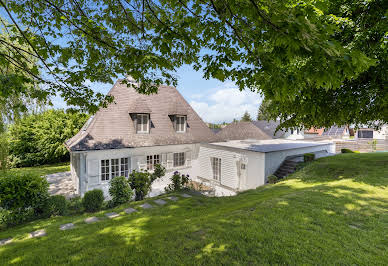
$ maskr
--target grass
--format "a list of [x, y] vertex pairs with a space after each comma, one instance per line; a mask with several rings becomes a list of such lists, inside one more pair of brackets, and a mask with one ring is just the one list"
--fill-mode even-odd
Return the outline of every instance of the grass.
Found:
[[[18, 264], [45, 265], [61, 264], [100, 265], [140, 264], [145, 265], [156, 264], [203, 265], [238, 264], [242, 265], [257, 264], [333, 264], [388, 265], [388, 153], [376, 153], [372, 154], [342, 154], [328, 158], [322, 158], [308, 165], [282, 182], [241, 193], [235, 197], [209, 198], [198, 196], [169, 203], [162, 207], [139, 211], [129, 215], [123, 215], [112, 220], [106, 219], [95, 224], [87, 225], [82, 221], [87, 215], [60, 217], [38, 221], [0, 232], [0, 239], [12, 236], [16, 237], [13, 243], [0, 247], [0, 265]], [[27, 239], [27, 233], [42, 228], [46, 228], [48, 235], [39, 239]], [[73, 221], [77, 227], [68, 231], [58, 231], [59, 225]], [[136, 207], [143, 202], [135, 202], [118, 207], [113, 211], [122, 212], [127, 206]], [[92, 215], [103, 217], [104, 211]]]
[[11, 169], [6, 172], [1, 172], [0, 170], [0, 177], [5, 176], [9, 173], [13, 174], [28, 173], [37, 174], [41, 176], [42, 176], [55, 173], [62, 172], [70, 171], [70, 167], [69, 162], [63, 162], [65, 163], [60, 163], [48, 165], [44, 165], [32, 167], [14, 168]]

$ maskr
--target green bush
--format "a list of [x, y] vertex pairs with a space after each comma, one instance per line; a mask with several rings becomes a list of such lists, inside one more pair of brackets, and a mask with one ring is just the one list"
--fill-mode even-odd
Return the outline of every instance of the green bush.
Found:
[[111, 180], [110, 183], [109, 193], [112, 198], [112, 205], [115, 206], [128, 202], [132, 199], [133, 192], [131, 188], [125, 177], [121, 176], [120, 177], [116, 177]]
[[356, 153], [351, 150], [346, 148], [342, 148], [344, 149], [341, 149], [341, 153]]
[[178, 171], [175, 171], [173, 175], [170, 179], [172, 183], [168, 185], [165, 189], [166, 192], [178, 191], [183, 189], [187, 189], [190, 181], [189, 176], [189, 175], [180, 174]]
[[85, 194], [82, 201], [83, 206], [87, 212], [94, 212], [100, 210], [103, 204], [104, 200], [104, 198], [103, 191], [99, 189], [93, 189], [95, 190], [87, 191]]
[[304, 156], [304, 162], [309, 162], [314, 160], [315, 158], [315, 154], [313, 153], [305, 153]]
[[274, 184], [280, 179], [278, 177], [274, 175], [271, 175], [267, 177], [268, 183], [273, 184]]
[[55, 195], [50, 197], [49, 197], [47, 201], [45, 210], [44, 210], [47, 217], [56, 216], [61, 216], [67, 214], [68, 206], [67, 201], [65, 197], [61, 195]]
[[155, 180], [164, 176], [166, 171], [165, 167], [161, 166], [163, 165], [157, 164], [154, 166], [154, 170], [152, 174], [151, 175], [151, 181], [153, 182]]
[[11, 167], [15, 167], [32, 166], [65, 161], [69, 161], [69, 152], [63, 144], [66, 140], [74, 136], [81, 128], [89, 117], [85, 114], [74, 112], [66, 112], [62, 110], [48, 110], [41, 113], [28, 115], [10, 125], [8, 134], [9, 138], [8, 146], [9, 148], [9, 161]]
[[152, 183], [157, 179], [165, 175], [165, 168], [159, 164], [156, 164], [154, 170], [152, 174], [148, 172], [138, 172], [134, 170], [129, 176], [128, 182], [130, 186], [135, 192], [135, 199], [136, 201], [143, 200], [144, 198], [149, 192], [151, 188]]
[[82, 213], [83, 209], [83, 206], [81, 197], [77, 196], [76, 197], [70, 198], [68, 202], [68, 208], [70, 212], [75, 213]]

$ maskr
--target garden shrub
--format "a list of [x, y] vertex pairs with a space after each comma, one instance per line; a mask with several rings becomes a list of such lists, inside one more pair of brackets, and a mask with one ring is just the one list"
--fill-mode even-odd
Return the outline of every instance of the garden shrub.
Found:
[[358, 153], [356, 152], [355, 152], [349, 149], [345, 148], [343, 148], [342, 150], [341, 148], [341, 153]]
[[94, 212], [100, 210], [103, 204], [104, 200], [104, 198], [103, 191], [99, 189], [93, 189], [95, 190], [87, 191], [85, 194], [82, 201], [83, 206], [87, 212]]
[[46, 204], [45, 210], [46, 217], [57, 216], [61, 216], [67, 214], [68, 206], [68, 205], [67, 201], [65, 197], [61, 195], [55, 195], [50, 197], [49, 197]]
[[309, 162], [314, 160], [315, 158], [315, 154], [313, 153], [305, 153], [304, 156], [304, 162]]
[[154, 170], [152, 174], [146, 171], [147, 172], [139, 172], [134, 170], [129, 176], [128, 181], [130, 187], [134, 190], [135, 194], [135, 199], [136, 201], [143, 200], [146, 195], [148, 194], [151, 189], [151, 186], [154, 181], [159, 178], [165, 175], [165, 168], [159, 164], [155, 164]]
[[131, 188], [125, 177], [121, 176], [113, 178], [110, 182], [110, 184], [109, 193], [112, 198], [112, 205], [115, 206], [128, 202], [132, 199], [133, 192]]
[[68, 202], [68, 210], [73, 213], [82, 213], [83, 209], [82, 198], [78, 196], [75, 196], [77, 197], [70, 198]]
[[269, 177], [268, 175], [267, 181], [268, 179], [268, 183], [273, 184], [274, 184], [280, 179], [278, 177], [274, 175], [270, 175]]
[[175, 171], [170, 179], [172, 183], [168, 185], [165, 189], [166, 192], [178, 191], [183, 189], [187, 189], [189, 184], [190, 178], [189, 180], [189, 175], [181, 174], [177, 171]]
[[153, 182], [155, 180], [164, 176], [166, 171], [165, 167], [161, 166], [163, 165], [157, 164], [154, 166], [154, 170], [152, 174], [151, 175], [151, 181]]

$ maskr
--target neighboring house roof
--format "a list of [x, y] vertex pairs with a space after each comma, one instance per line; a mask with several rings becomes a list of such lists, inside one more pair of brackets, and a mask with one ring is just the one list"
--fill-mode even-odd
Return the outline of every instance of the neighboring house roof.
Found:
[[[220, 138], [213, 133], [206, 125], [198, 115], [175, 88], [170, 86], [160, 86], [157, 94], [146, 95], [140, 94], [133, 88], [121, 83], [119, 79], [109, 92], [110, 95], [114, 96], [114, 102], [109, 104], [107, 108], [101, 108], [82, 130], [72, 138], [68, 140], [65, 144], [70, 151], [76, 151], [110, 149], [166, 145], [186, 144], [195, 143], [220, 141]], [[134, 122], [131, 117], [130, 113], [149, 113], [151, 122], [150, 134], [136, 134]], [[185, 133], [179, 133], [175, 132], [172, 121], [169, 116], [173, 113], [179, 115], [187, 115], [187, 127]]]
[[316, 128], [318, 129], [311, 127], [313, 128], [308, 129], [310, 130], [305, 130], [304, 133], [307, 134], [316, 134], [317, 136], [321, 136], [323, 134], [324, 130], [324, 128]]
[[259, 120], [261, 121], [241, 122], [237, 122], [229, 124], [218, 133], [216, 134], [224, 140], [232, 140], [253, 139], [257, 139], [262, 140], [269, 139], [278, 138], [282, 137], [286, 131], [280, 130], [275, 133], [276, 129], [280, 122], [276, 121], [265, 121]]
[[322, 136], [341, 136], [345, 134], [346, 134], [346, 126], [339, 127], [335, 126], [333, 126], [325, 130], [322, 134]]

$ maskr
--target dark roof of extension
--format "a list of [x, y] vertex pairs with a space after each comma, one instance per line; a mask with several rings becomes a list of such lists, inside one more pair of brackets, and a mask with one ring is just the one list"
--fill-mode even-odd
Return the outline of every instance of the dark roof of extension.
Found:
[[325, 129], [323, 133], [322, 132], [322, 136], [341, 136], [345, 134], [345, 132], [346, 126], [336, 127], [338, 126], [332, 126], [332, 127]]
[[[170, 86], [160, 86], [157, 94], [146, 95], [140, 94], [133, 88], [121, 83], [119, 79], [109, 92], [110, 95], [114, 96], [114, 102], [110, 104], [107, 108], [102, 108], [87, 123], [80, 132], [70, 139], [65, 144], [70, 151], [78, 151], [111, 149], [167, 145], [185, 144], [220, 141], [220, 138], [213, 133], [206, 125], [198, 115], [175, 88]], [[151, 118], [150, 134], [136, 134], [134, 122], [131, 117], [130, 113], [149, 113]], [[180, 115], [187, 115], [187, 127], [185, 133], [176, 133], [169, 115], [173, 114]]]
[[232, 140], [253, 139], [257, 139], [259, 140], [279, 138], [283, 136], [285, 132], [280, 130], [275, 133], [276, 129], [280, 122], [276, 121], [270, 121], [258, 120], [260, 121], [242, 122], [235, 122], [228, 125], [220, 131], [220, 132], [216, 134], [224, 140]]

